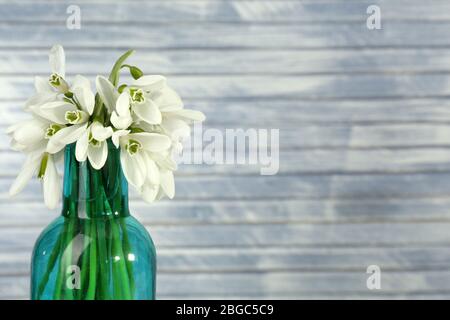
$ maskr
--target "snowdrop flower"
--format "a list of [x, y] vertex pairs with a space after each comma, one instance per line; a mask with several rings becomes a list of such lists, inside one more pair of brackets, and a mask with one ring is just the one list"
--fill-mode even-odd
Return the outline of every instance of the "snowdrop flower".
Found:
[[[11, 195], [16, 194], [22, 190], [34, 173], [42, 180], [45, 203], [52, 208], [58, 203], [60, 184], [55, 162], [61, 158], [63, 149], [69, 144], [76, 142], [75, 155], [78, 162], [89, 160], [92, 167], [98, 171], [104, 166], [108, 156], [108, 138], [120, 151], [120, 161], [123, 172], [128, 182], [133, 185], [148, 203], [166, 196], [173, 199], [175, 192], [175, 187], [173, 171], [177, 169], [177, 165], [173, 158], [174, 153], [182, 150], [181, 140], [190, 135], [190, 123], [194, 121], [203, 121], [205, 117], [201, 112], [185, 109], [179, 95], [166, 84], [166, 79], [159, 75], [145, 75], [136, 67], [123, 64], [123, 57], [127, 57], [131, 51], [123, 55], [114, 66], [110, 76], [112, 83], [106, 77], [98, 76], [95, 83], [99, 99], [93, 93], [88, 79], [80, 75], [76, 75], [71, 85], [65, 80], [65, 57], [63, 47], [56, 45], [50, 50], [49, 59], [52, 74], [47, 78], [35, 77], [36, 94], [26, 102], [26, 110], [32, 113], [32, 119], [18, 123], [8, 128], [7, 132], [11, 138], [11, 147], [15, 150], [26, 152], [27, 157], [26, 162], [10, 190]], [[124, 66], [128, 67], [134, 80], [116, 88], [120, 71]]]
[[115, 104], [115, 108], [111, 115], [111, 122], [115, 128], [121, 130], [126, 129], [132, 124], [133, 120], [130, 110], [130, 98], [128, 93], [123, 92], [118, 98]]
[[[190, 126], [191, 123], [197, 121], [204, 121], [205, 117], [203, 113], [198, 111], [188, 109], [184, 109], [183, 103], [180, 97], [173, 89], [168, 86], [166, 86], [160, 90], [148, 93], [148, 97], [159, 107], [162, 117], [161, 124], [157, 127], [153, 127], [154, 130], [167, 135], [172, 139], [172, 148], [175, 152], [180, 153], [182, 149], [181, 141], [190, 136], [191, 131]], [[147, 131], [152, 129], [152, 127], [142, 123], [141, 126]]]
[[93, 112], [95, 103], [95, 95], [91, 90], [89, 80], [77, 74], [70, 91], [73, 97], [67, 98], [63, 101], [58, 101], [48, 102], [38, 106], [31, 106], [30, 109], [36, 115], [53, 123], [54, 135], [50, 140], [46, 152], [55, 153], [63, 149], [65, 145], [77, 141], [86, 130], [88, 121]]
[[107, 139], [111, 137], [113, 133], [112, 127], [104, 127], [99, 121], [94, 121], [84, 132], [78, 140], [76, 144], [75, 152], [77, 161], [82, 162], [88, 158], [90, 163], [94, 169], [100, 170], [104, 165], [107, 159], [108, 153]]
[[[165, 78], [161, 76], [145, 76], [133, 81], [131, 85], [126, 87], [120, 95], [109, 80], [100, 76], [96, 79], [97, 90], [103, 102], [112, 115], [111, 123], [118, 129], [126, 129], [125, 125], [132, 121], [133, 116], [137, 122], [143, 121], [149, 124], [157, 124], [161, 123], [161, 113], [158, 107], [152, 100], [147, 98], [148, 91], [157, 91], [165, 85]], [[128, 94], [128, 100], [126, 97]]]
[[47, 79], [42, 77], [35, 77], [35, 88], [37, 93], [28, 100], [25, 105], [26, 109], [34, 105], [39, 105], [48, 102], [57, 100], [60, 95], [65, 93], [68, 91], [69, 87], [65, 79], [65, 56], [63, 47], [59, 45], [56, 45], [51, 48], [49, 55], [49, 62], [52, 74]]
[[7, 131], [11, 138], [11, 146], [13, 150], [27, 152], [32, 152], [38, 150], [42, 153], [46, 151], [53, 154], [62, 150], [66, 144], [67, 140], [70, 140], [70, 135], [65, 134], [61, 135], [66, 127], [64, 126], [39, 117], [34, 117], [33, 119], [24, 121], [14, 125], [8, 128]]
[[35, 151], [29, 153], [25, 162], [19, 174], [11, 186], [9, 192], [10, 196], [13, 196], [19, 193], [26, 185], [33, 175], [37, 174], [42, 182], [45, 203], [50, 209], [54, 209], [58, 205], [60, 194], [60, 180], [54, 160], [54, 156], [47, 153], [43, 153], [39, 151]]
[[121, 165], [125, 176], [130, 184], [132, 184], [138, 191], [142, 188], [147, 179], [150, 179], [152, 183], [156, 183], [157, 181], [156, 175], [154, 175], [155, 167], [152, 163], [151, 154], [162, 152], [168, 149], [170, 146], [171, 141], [168, 137], [160, 134], [145, 132], [131, 133], [130, 130], [119, 130], [113, 133], [112, 140], [116, 147], [121, 149], [120, 155]]

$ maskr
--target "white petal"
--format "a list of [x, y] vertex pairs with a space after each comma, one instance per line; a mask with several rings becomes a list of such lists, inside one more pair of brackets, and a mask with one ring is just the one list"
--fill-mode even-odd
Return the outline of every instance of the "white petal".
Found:
[[10, 196], [18, 194], [25, 186], [31, 178], [37, 171], [40, 165], [41, 155], [37, 156], [34, 154], [30, 154], [27, 158], [19, 174], [11, 186], [9, 192]]
[[16, 128], [13, 134], [13, 139], [15, 140], [20, 144], [28, 146], [29, 145], [35, 144], [44, 139], [46, 125], [47, 124], [43, 122], [36, 119], [22, 122], [20, 127]]
[[47, 207], [51, 209], [55, 208], [58, 204], [61, 190], [59, 176], [57, 172], [55, 163], [52, 156], [49, 156], [48, 159], [47, 166], [43, 180], [43, 184], [44, 200]]
[[163, 169], [174, 171], [177, 170], [177, 164], [173, 158], [171, 157], [169, 153], [168, 153], [164, 155], [160, 153], [151, 153], [152, 158], [162, 170]]
[[108, 153], [108, 148], [107, 143], [104, 141], [99, 143], [101, 144], [98, 146], [89, 145], [88, 148], [87, 153], [89, 161], [93, 168], [97, 170], [101, 169], [104, 165], [107, 159]]
[[163, 189], [161, 188], [159, 188], [158, 195], [157, 193], [156, 200], [162, 200], [160, 199], [164, 198], [165, 194]]
[[92, 115], [94, 109], [95, 101], [95, 96], [93, 92], [88, 88], [79, 86], [72, 89], [72, 91], [74, 94], [82, 109], [88, 113], [90, 115]]
[[47, 102], [56, 101], [58, 94], [57, 92], [41, 92], [34, 95], [28, 99], [25, 103], [25, 110], [29, 111], [28, 110], [32, 107], [35, 106], [39, 106]]
[[168, 118], [164, 117], [161, 126], [173, 139], [185, 138], [190, 136], [190, 134], [191, 130], [189, 125], [185, 122], [179, 119], [173, 118]]
[[23, 125], [23, 122], [19, 123], [16, 123], [11, 125], [6, 128], [5, 133], [10, 135], [12, 134]]
[[164, 135], [159, 134], [155, 133], [141, 132], [143, 133], [136, 133], [130, 134], [129, 137], [138, 141], [142, 144], [142, 147], [146, 150], [154, 152], [158, 152], [166, 150], [170, 147], [171, 143], [170, 138]]
[[113, 144], [117, 147], [115, 148], [119, 148], [120, 144], [120, 137], [123, 136], [127, 135], [130, 131], [131, 130], [118, 130], [114, 132], [111, 139], [112, 139]]
[[115, 109], [119, 116], [126, 116], [130, 114], [130, 97], [128, 93], [127, 92], [123, 92], [118, 98], [116, 102]]
[[108, 126], [109, 127], [104, 127], [100, 122], [96, 121], [95, 120], [91, 126], [91, 132], [94, 139], [98, 141], [103, 141], [107, 139], [112, 136], [113, 132], [112, 128]]
[[53, 93], [54, 91], [51, 86], [47, 78], [36, 76], [34, 82], [36, 92], [41, 93]]
[[120, 153], [122, 170], [128, 182], [136, 188], [138, 189], [145, 183], [146, 169], [145, 164], [143, 159], [139, 152], [131, 156], [126, 150], [122, 148]]
[[179, 110], [183, 108], [183, 103], [179, 95], [170, 87], [167, 86], [159, 91], [150, 94], [151, 100], [158, 105], [161, 112], [167, 112], [172, 111]]
[[160, 172], [160, 176], [161, 182], [160, 180], [161, 187], [164, 191], [167, 196], [171, 199], [174, 197], [175, 193], [175, 188], [173, 172], [169, 170], [161, 170]]
[[147, 175], [146, 176], [147, 181], [152, 185], [159, 185], [160, 183], [160, 175], [159, 170], [155, 162], [150, 157], [148, 153], [147, 152], [143, 152], [143, 156], [146, 166]]
[[112, 112], [114, 109], [116, 100], [117, 100], [119, 94], [118, 93], [115, 89], [112, 83], [107, 79], [101, 76], [97, 76], [96, 81], [96, 87], [99, 95], [109, 112]]
[[159, 189], [159, 185], [152, 185], [148, 183], [147, 183], [141, 188], [141, 192], [140, 193], [145, 202], [151, 203], [155, 200], [158, 194]]
[[55, 45], [50, 49], [49, 60], [50, 66], [52, 73], [55, 73], [59, 75], [64, 78], [65, 78], [65, 56], [63, 48], [61, 45]]
[[86, 161], [87, 156], [89, 141], [89, 130], [86, 130], [82, 135], [77, 141], [76, 144], [75, 153], [77, 161], [82, 162]]
[[173, 115], [177, 117], [181, 118], [185, 120], [198, 121], [204, 121], [206, 117], [205, 116], [202, 112], [194, 110], [188, 109], [182, 109], [177, 111], [168, 113], [169, 115]]
[[70, 123], [65, 119], [66, 112], [71, 111], [76, 111], [77, 107], [70, 103], [63, 101], [57, 101], [53, 102], [49, 102], [44, 104], [39, 107], [31, 107], [31, 110], [38, 115], [53, 122], [60, 124], [66, 124]]
[[63, 149], [65, 145], [73, 143], [79, 139], [83, 135], [87, 129], [87, 123], [84, 124], [74, 125], [60, 129], [56, 134], [51, 137], [48, 142], [46, 151], [52, 154], [58, 152]]
[[150, 100], [146, 102], [145, 103], [133, 105], [132, 108], [133, 112], [142, 120], [150, 124], [160, 124], [162, 120], [162, 116], [157, 105]]
[[142, 88], [146, 90], [159, 90], [163, 88], [165, 86], [166, 82], [166, 78], [160, 75], [146, 75], [148, 76], [143, 76], [138, 79], [133, 81], [131, 85], [133, 87], [138, 87]]
[[134, 119], [130, 116], [132, 115], [124, 116], [118, 116], [115, 110], [112, 112], [110, 120], [112, 124], [113, 124], [116, 129], [126, 129], [132, 124], [133, 120]]
[[76, 75], [73, 80], [72, 83], [72, 88], [79, 87], [83, 87], [90, 90], [91, 89], [90, 82], [87, 78], [81, 75]]

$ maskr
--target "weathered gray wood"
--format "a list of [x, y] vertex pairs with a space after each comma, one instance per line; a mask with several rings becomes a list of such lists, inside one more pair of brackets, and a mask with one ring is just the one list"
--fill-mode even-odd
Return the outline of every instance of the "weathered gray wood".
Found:
[[[356, 199], [362, 198], [369, 199], [389, 198], [434, 197], [448, 196], [450, 192], [450, 173], [424, 173], [422, 174], [369, 174], [347, 175], [343, 174], [331, 175], [305, 175], [273, 176], [209, 176], [177, 177], [177, 200], [194, 200], [201, 201], [217, 199], [241, 200], [246, 199], [254, 200], [273, 199], [329, 199], [333, 198]], [[21, 193], [14, 198], [20, 201], [41, 200], [40, 183], [34, 178]], [[0, 198], [3, 202], [9, 199], [8, 190], [13, 180], [12, 178], [2, 178], [0, 182]], [[131, 189], [131, 198], [135, 199], [138, 195]]]
[[[184, 272], [189, 273], [232, 273], [247, 272], [251, 273], [274, 272], [328, 272], [333, 271], [360, 272], [370, 265], [376, 264], [385, 272], [399, 271], [438, 270], [446, 269], [450, 261], [450, 255], [447, 247], [412, 247], [407, 248], [317, 248], [312, 249], [306, 248], [264, 248], [226, 249], [220, 248], [192, 249], [188, 248], [176, 249], [158, 249], [158, 274], [171, 274]], [[0, 253], [0, 277], [29, 275], [31, 254], [23, 251]]]
[[[68, 30], [65, 26], [67, 1], [0, 1], [0, 129], [25, 117], [19, 112], [20, 103], [32, 94], [32, 75], [48, 75], [47, 52], [50, 46], [61, 41], [66, 46], [69, 78], [79, 72], [93, 77], [97, 73], [106, 74], [119, 53], [131, 46], [139, 50], [132, 60], [147, 72], [165, 74], [190, 107], [202, 110], [209, 117], [205, 128], [280, 128], [280, 176], [260, 177], [256, 166], [181, 166], [177, 181], [177, 199], [146, 205], [131, 191], [132, 213], [149, 228], [159, 251], [158, 293], [160, 298], [445, 298], [450, 296], [449, 280], [450, 202], [449, 96], [449, 49], [450, 3], [442, 1], [264, 1], [131, 1], [123, 2], [78, 0], [82, 10], [82, 30]], [[59, 212], [44, 209], [39, 184], [35, 179], [19, 197], [8, 199], [7, 191], [23, 157], [7, 151], [7, 137], [0, 137], [0, 298], [28, 298], [28, 267], [32, 245], [39, 233]], [[366, 289], [366, 266], [377, 263], [382, 269], [382, 290], [375, 292]], [[366, 29], [366, 8], [374, 3], [382, 9], [382, 31]]]
[[[81, 9], [83, 20], [118, 24], [126, 22], [140, 23], [171, 22], [215, 22], [219, 21], [234, 22], [321, 22], [364, 21], [367, 17], [366, 10], [369, 5], [379, 5], [383, 11], [383, 19], [429, 19], [449, 19], [450, 4], [440, 1], [425, 2], [421, 1], [384, 1], [380, 0], [362, 1], [273, 1], [268, 0], [250, 1], [213, 1], [209, 0], [155, 1], [129, 1], [125, 2], [103, 1], [88, 1], [82, 0], [77, 2]], [[34, 6], [30, 7], [30, 1], [17, 1], [13, 3], [2, 1], [0, 15], [6, 17], [1, 21], [16, 22], [52, 22], [65, 23], [67, 7], [73, 3], [67, 0], [55, 2], [38, 0], [32, 2]]]
[[[449, 271], [417, 272], [387, 272], [383, 274], [382, 289], [375, 293], [367, 289], [366, 284], [367, 275], [364, 269], [359, 272], [343, 273], [336, 272], [332, 273], [274, 273], [260, 274], [256, 273], [228, 274], [183, 274], [162, 274], [157, 280], [158, 293], [163, 297], [184, 298], [206, 297], [209, 295], [227, 298], [232, 298], [237, 295], [252, 298], [264, 296], [271, 298], [287, 296], [295, 296], [299, 294], [333, 295], [342, 297], [360, 295], [361, 297], [368, 296], [376, 296], [381, 297], [385, 294], [407, 295], [412, 293], [418, 296], [440, 291], [448, 295], [450, 275]], [[0, 279], [0, 293], [1, 297], [20, 298], [27, 298], [29, 285], [27, 277], [8, 277]], [[400, 285], [404, 290], [398, 290]]]
[[[346, 123], [366, 125], [372, 124], [407, 123], [450, 123], [450, 102], [445, 99], [403, 99], [399, 100], [385, 99], [373, 99], [329, 101], [323, 100], [302, 101], [288, 100], [280, 98], [275, 104], [273, 100], [262, 99], [258, 100], [239, 99], [235, 100], [223, 99], [189, 99], [184, 99], [186, 108], [194, 108], [203, 112], [207, 115], [207, 120], [204, 124], [209, 126], [226, 125], [230, 127], [253, 127], [257, 128], [268, 127], [280, 128], [284, 127], [295, 126], [299, 128], [311, 125], [323, 126]], [[8, 100], [0, 100], [0, 125], [9, 125], [21, 120], [29, 119], [29, 114], [23, 111], [24, 101]], [[239, 123], [236, 122], [239, 117]]]
[[[158, 248], [215, 247], [243, 248], [254, 247], [304, 247], [334, 247], [407, 246], [420, 245], [424, 246], [439, 245], [448, 245], [450, 241], [450, 222], [434, 222], [426, 223], [420, 222], [418, 223], [378, 223], [360, 224], [356, 223], [348, 224], [291, 224], [255, 225], [200, 225], [178, 226], [153, 226], [148, 229], [155, 243]], [[13, 227], [2, 230], [0, 237], [0, 250], [14, 252], [19, 250], [30, 251], [42, 228], [20, 228]]]
[[[281, 76], [269, 75], [265, 77], [246, 75], [214, 76], [180, 76], [168, 78], [168, 83], [178, 91], [183, 98], [198, 99], [214, 98], [271, 100], [273, 102], [283, 99], [303, 100], [350, 99], [415, 98], [444, 97], [450, 94], [450, 89], [443, 84], [450, 80], [450, 76], [445, 74], [420, 74], [412, 78], [408, 75], [369, 75], [360, 74], [356, 75], [325, 75], [303, 76]], [[4, 89], [1, 99], [17, 99], [22, 101], [34, 94], [33, 78], [28, 76], [0, 76], [0, 85]], [[123, 82], [127, 83], [127, 78], [123, 78]]]
[[[285, 150], [280, 151], [280, 160], [279, 174], [324, 174], [385, 173], [450, 172], [450, 148], [425, 148], [407, 149], [388, 149], [360, 150], [337, 149]], [[233, 174], [260, 175], [262, 165], [256, 164], [233, 165], [229, 164], [209, 164], [198, 165], [181, 163], [176, 173], [177, 176], [203, 175], [214, 174], [218, 175], [227, 174]], [[15, 177], [20, 171], [25, 160], [25, 155], [12, 151], [0, 152], [0, 177]]]
[[[448, 147], [450, 144], [448, 137], [450, 130], [449, 126], [444, 124], [395, 124], [367, 126], [343, 124], [344, 125], [331, 125], [327, 127], [317, 126], [302, 126], [298, 128], [291, 128], [285, 127], [280, 129], [279, 134], [279, 142], [268, 140], [270, 146], [274, 148], [277, 146], [283, 150], [311, 148], [318, 148], [322, 149], [331, 148], [361, 148], [365, 149], [372, 148], [437, 147]], [[201, 133], [191, 139], [193, 152], [199, 152], [212, 142], [209, 140], [203, 141]], [[232, 143], [228, 149], [226, 144], [227, 138], [225, 134], [227, 129], [233, 130], [239, 128], [225, 128], [222, 126], [213, 128], [222, 131], [224, 144], [223, 150], [233, 150]], [[0, 140], [0, 151], [2, 152], [10, 150], [9, 140], [6, 137]], [[257, 145], [252, 145], [246, 150], [256, 151]], [[229, 143], [237, 140], [232, 136], [228, 136]], [[204, 126], [204, 133], [210, 126]], [[260, 129], [279, 129], [271, 127], [265, 128]], [[282, 166], [283, 159], [281, 157], [280, 162]], [[244, 130], [250, 129], [243, 127]]]
[[[336, 101], [301, 101], [279, 99], [274, 106], [274, 101], [263, 99], [259, 100], [199, 99], [183, 99], [186, 107], [200, 110], [207, 115], [206, 126], [216, 126], [266, 128], [303, 127], [312, 125], [325, 126], [347, 123], [364, 125], [398, 123], [450, 123], [450, 101], [443, 99], [410, 99], [394, 100], [390, 99], [380, 100], [376, 99], [370, 100], [365, 99], [354, 101], [350, 100]], [[0, 125], [9, 125], [30, 118], [29, 114], [23, 111], [23, 101], [9, 100], [0, 100]], [[240, 122], [235, 122], [238, 117]]]
[[[162, 201], [150, 205], [138, 199], [131, 201], [131, 213], [140, 221], [150, 227], [154, 226], [236, 224], [252, 225], [257, 224], [288, 224], [292, 223], [303, 224], [330, 223], [366, 223], [383, 222], [387, 223], [404, 222], [434, 222], [450, 220], [450, 198], [445, 197], [441, 198], [382, 199], [358, 199], [278, 200], [241, 201], [237, 202], [213, 200], [209, 201], [182, 200], [172, 201]], [[43, 228], [60, 215], [60, 208], [53, 210], [47, 209], [40, 199], [24, 202], [13, 199], [0, 203], [0, 227], [4, 228], [17, 227], [34, 227]]]
[[[223, 54], [223, 49], [219, 50], [184, 49], [178, 50], [151, 50], [139, 49], [129, 60], [146, 72], [169, 75], [174, 74], [253, 74], [266, 75], [270, 74], [369, 73], [396, 72], [400, 73], [423, 72], [449, 72], [450, 50], [446, 48], [440, 49], [405, 49], [401, 48], [393, 49], [377, 49], [305, 50], [245, 50], [233, 49], [227, 50], [227, 54]], [[48, 76], [48, 48], [40, 49], [0, 49], [0, 73], [40, 75]], [[113, 62], [124, 51], [115, 49], [78, 50], [68, 47], [66, 51], [67, 62], [66, 69], [68, 75], [79, 74], [90, 75], [101, 74], [110, 69]]]
[[450, 40], [445, 36], [450, 25], [449, 21], [440, 21], [433, 23], [418, 23], [414, 21], [399, 22], [393, 21], [385, 21], [381, 30], [369, 30], [363, 21], [338, 24], [294, 24], [290, 25], [276, 24], [233, 24], [227, 23], [201, 24], [157, 24], [145, 29], [140, 24], [106, 25], [102, 23], [95, 23], [85, 22], [80, 30], [71, 30], [60, 24], [19, 24], [15, 25], [7, 24], [0, 25], [0, 39], [1, 47], [28, 48], [47, 48], [55, 43], [60, 42], [67, 47], [88, 48], [156, 48], [160, 49], [169, 48], [299, 48], [311, 49], [320, 48], [409, 47], [449, 46]]

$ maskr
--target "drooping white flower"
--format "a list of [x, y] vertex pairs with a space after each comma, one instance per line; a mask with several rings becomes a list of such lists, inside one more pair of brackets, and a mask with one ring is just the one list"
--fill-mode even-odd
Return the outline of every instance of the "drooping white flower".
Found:
[[[181, 152], [182, 148], [181, 142], [189, 136], [191, 131], [190, 124], [197, 121], [199, 122], [204, 121], [205, 117], [202, 112], [188, 109], [184, 109], [183, 103], [180, 97], [173, 89], [168, 86], [166, 86], [157, 91], [149, 92], [147, 95], [148, 99], [151, 99], [158, 107], [161, 113], [162, 117], [161, 123], [157, 128], [153, 127], [153, 130], [155, 130], [170, 137], [172, 141], [172, 150], [178, 153]], [[140, 123], [140, 127], [147, 131], [152, 130], [152, 127], [147, 125], [146, 123]]]
[[26, 101], [25, 108], [27, 109], [34, 105], [40, 105], [47, 102], [58, 100], [58, 97], [68, 91], [69, 87], [65, 79], [65, 56], [63, 47], [60, 45], [54, 45], [51, 49], [49, 55], [49, 62], [52, 74], [47, 78], [39, 77], [35, 77], [35, 84], [36, 94]]
[[18, 194], [26, 185], [33, 175], [38, 175], [42, 182], [45, 203], [50, 209], [54, 209], [58, 204], [60, 196], [60, 179], [56, 167], [53, 154], [43, 153], [40, 150], [29, 153], [25, 162], [19, 174], [11, 186], [9, 192], [11, 196]]
[[107, 160], [108, 152], [107, 139], [111, 137], [113, 133], [112, 127], [104, 127], [99, 121], [94, 121], [84, 132], [78, 140], [76, 144], [76, 150], [75, 152], [77, 161], [82, 162], [88, 159], [93, 168], [98, 170], [102, 168]]
[[111, 115], [111, 121], [117, 129], [126, 129], [134, 118], [138, 122], [143, 121], [149, 124], [157, 124], [161, 123], [161, 113], [158, 107], [151, 99], [147, 99], [147, 90], [158, 90], [165, 85], [165, 78], [161, 76], [144, 76], [134, 81], [131, 85], [124, 88], [121, 94], [117, 91], [109, 80], [103, 77], [99, 76], [96, 81], [97, 89], [101, 98]]
[[132, 124], [133, 120], [130, 110], [130, 98], [128, 92], [123, 92], [118, 98], [115, 104], [115, 108], [111, 115], [111, 122], [116, 129], [123, 130], [128, 128]]
[[[11, 138], [11, 146], [14, 150], [26, 152], [32, 152], [38, 150], [42, 153], [46, 151], [53, 154], [62, 150], [67, 143], [66, 137], [69, 137], [68, 133], [72, 132], [76, 132], [76, 130], [68, 131], [64, 125], [61, 125], [40, 117], [33, 117], [32, 119], [21, 122], [8, 128], [7, 131]], [[78, 128], [74, 126], [74, 130]]]
[[156, 153], [163, 152], [170, 147], [170, 139], [166, 136], [155, 133], [144, 132], [132, 133], [128, 130], [121, 130], [114, 132], [112, 140], [116, 147], [120, 147], [121, 151], [120, 153], [121, 165], [125, 176], [128, 182], [134, 186], [137, 190], [141, 189], [148, 178], [154, 183], [157, 176], [153, 175], [149, 176], [148, 174], [154, 171], [151, 169], [156, 167], [149, 162], [153, 162], [150, 155], [152, 153]]
[[66, 100], [49, 102], [39, 105], [30, 106], [30, 110], [39, 117], [47, 120], [56, 125], [52, 126], [58, 129], [54, 134], [50, 140], [46, 152], [55, 153], [63, 149], [65, 145], [72, 143], [78, 140], [87, 128], [87, 123], [94, 110], [95, 100], [95, 95], [91, 90], [89, 80], [77, 74], [70, 89], [73, 95], [70, 99], [66, 97]]
[[108, 113], [112, 113], [115, 107], [115, 104], [119, 96], [119, 93], [114, 86], [109, 80], [102, 76], [97, 76], [96, 81], [96, 88], [99, 95], [101, 99], [106, 107], [108, 111]]

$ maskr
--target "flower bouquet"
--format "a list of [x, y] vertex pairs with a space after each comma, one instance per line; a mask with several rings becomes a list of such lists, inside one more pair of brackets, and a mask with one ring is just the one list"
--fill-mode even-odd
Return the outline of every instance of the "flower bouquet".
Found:
[[[30, 120], [15, 124], [7, 129], [11, 139], [11, 147], [26, 154], [25, 164], [10, 189], [10, 194], [14, 195], [20, 192], [34, 174], [42, 181], [45, 204], [50, 208], [58, 206], [61, 186], [57, 163], [64, 159], [63, 213], [43, 231], [35, 246], [32, 264], [31, 293], [33, 299], [153, 299], [155, 295], [156, 256], [153, 243], [146, 229], [130, 215], [128, 208], [128, 184], [132, 185], [145, 201], [152, 202], [164, 197], [173, 198], [175, 193], [174, 172], [177, 166], [173, 156], [182, 151], [182, 140], [190, 135], [190, 124], [194, 121], [203, 121], [205, 117], [201, 112], [185, 109], [179, 95], [167, 85], [165, 77], [158, 75], [146, 75], [137, 67], [124, 62], [134, 52], [130, 49], [117, 60], [108, 78], [97, 76], [95, 82], [97, 93], [93, 93], [89, 79], [77, 74], [71, 82], [66, 79], [64, 49], [56, 44], [50, 51], [49, 60], [52, 73], [49, 78], [35, 77], [36, 94], [26, 101], [25, 109], [31, 116]], [[119, 83], [120, 71], [128, 71], [131, 77], [126, 83]]]

